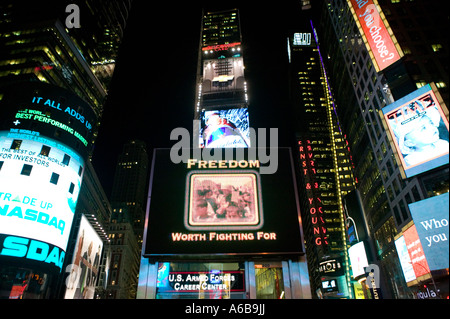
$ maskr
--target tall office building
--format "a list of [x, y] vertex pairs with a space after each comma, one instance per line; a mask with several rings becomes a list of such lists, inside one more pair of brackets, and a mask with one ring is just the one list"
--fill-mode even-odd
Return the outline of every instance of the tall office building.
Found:
[[[132, 140], [125, 144], [122, 152], [119, 156], [117, 163], [113, 182], [112, 193], [110, 199], [115, 214], [111, 218], [120, 222], [125, 220], [131, 222], [138, 241], [141, 245], [142, 241], [145, 215], [146, 197], [148, 186], [148, 179], [149, 161], [145, 143], [138, 140]], [[128, 212], [128, 217], [122, 217], [117, 213], [117, 209], [121, 210], [125, 207]]]
[[[440, 9], [446, 5], [444, 1], [384, 1], [324, 1], [322, 13], [323, 45], [331, 80], [335, 89], [335, 99], [342, 107], [338, 109], [343, 129], [347, 134], [354, 157], [356, 175], [369, 235], [372, 255], [368, 261], [379, 265], [381, 289], [384, 297], [393, 298], [418, 298], [424, 289], [424, 285], [433, 286], [434, 295], [438, 289], [442, 297], [448, 295], [448, 249], [440, 248], [439, 258], [427, 251], [427, 243], [420, 225], [425, 217], [436, 218], [443, 209], [432, 209], [432, 201], [444, 208], [449, 206], [444, 203], [448, 198], [448, 110], [448, 44], [445, 24], [449, 17]], [[440, 147], [433, 140], [433, 147], [442, 153], [430, 152], [431, 157], [423, 158], [421, 163], [411, 164], [407, 158], [412, 152], [404, 147], [405, 136], [414, 130], [414, 119], [418, 119], [435, 112], [430, 128], [438, 131]], [[411, 249], [420, 241], [424, 252], [420, 259], [411, 256]], [[408, 109], [417, 111], [418, 115], [413, 119], [405, 113]], [[430, 260], [439, 260], [447, 258], [442, 265], [430, 264]], [[429, 210], [417, 209], [423, 203], [428, 203]], [[419, 109], [413, 105], [423, 105]]]
[[[17, 270], [6, 264], [4, 280], [9, 282], [3, 286], [1, 294], [11, 298], [55, 298], [63, 296], [67, 298], [94, 298], [95, 284], [101, 275], [98, 271], [101, 250], [105, 237], [105, 220], [109, 220], [109, 206], [90, 163], [86, 163], [92, 155], [92, 144], [95, 142], [110, 79], [130, 7], [131, 1], [114, 2], [84, 1], [76, 6], [78, 10], [76, 16], [81, 18], [81, 24], [71, 28], [66, 19], [74, 10], [73, 1], [49, 1], [45, 4], [18, 0], [2, 2], [0, 9], [2, 16], [0, 23], [0, 83], [1, 89], [0, 100], [5, 99], [6, 104], [13, 100], [10, 91], [15, 92], [19, 100], [30, 92], [30, 99], [21, 104], [31, 103], [26, 110], [18, 109], [14, 126], [4, 122], [10, 134], [16, 134], [19, 142], [9, 145], [8, 140], [2, 142], [9, 151], [37, 153], [31, 149], [43, 142], [41, 155], [47, 157], [60, 169], [52, 168], [52, 172], [39, 171], [45, 167], [28, 167], [27, 176], [40, 181], [35, 189], [47, 190], [46, 179], [38, 174], [50, 174], [49, 184], [65, 189], [69, 170], [74, 169], [79, 179], [67, 187], [73, 199], [69, 200], [66, 194], [59, 194], [56, 189], [47, 191], [48, 203], [64, 198], [73, 211], [80, 193], [80, 204], [73, 219], [61, 220], [60, 225], [66, 224], [64, 237], [69, 233], [67, 251], [65, 246], [58, 242], [61, 253], [57, 264], [60, 269], [65, 266], [58, 279], [41, 265]], [[84, 277], [80, 282], [80, 268], [85, 275], [86, 269], [81, 258], [88, 258], [91, 263], [90, 273], [96, 275]], [[46, 251], [44, 245], [53, 245], [55, 241], [47, 236], [40, 247], [42, 254]], [[15, 174], [6, 162], [2, 168], [2, 174]], [[16, 282], [9, 281], [8, 276], [24, 280], [19, 290]], [[40, 230], [36, 227], [28, 224], [29, 234]], [[23, 92], [6, 89], [8, 85], [18, 88], [23, 88]], [[33, 271], [42, 277], [33, 283]], [[61, 217], [65, 209], [60, 207], [56, 216]], [[65, 273], [67, 264], [77, 265]], [[11, 228], [2, 232], [2, 240]], [[2, 181], [2, 188], [11, 183]], [[32, 236], [36, 241], [45, 237]], [[78, 163], [79, 167], [68, 169]], [[81, 182], [81, 178], [86, 179], [86, 184]], [[80, 191], [80, 184], [86, 186]], [[103, 269], [106, 262], [100, 265]], [[31, 179], [27, 184], [32, 185]]]
[[292, 154], [290, 148], [258, 148], [254, 145], [249, 124], [249, 100], [244, 72], [244, 46], [242, 42], [238, 9], [203, 12], [199, 47], [194, 118], [199, 129], [193, 138], [191, 149], [155, 149], [150, 180], [149, 201], [139, 279], [138, 298], [197, 298], [202, 299], [307, 298], [311, 296], [304, 248], [300, 214]]
[[[195, 113], [194, 118], [200, 120], [200, 129], [199, 144], [192, 147], [250, 147], [250, 142], [248, 116], [248, 105], [247, 86], [244, 75], [244, 66], [239, 19], [239, 13], [237, 9], [224, 11], [203, 13], [202, 32], [199, 51], [197, 77], [197, 91]], [[224, 122], [219, 130], [211, 131], [217, 121]]]
[[295, 117], [293, 122], [298, 144], [298, 162], [302, 183], [300, 187], [302, 215], [304, 226], [307, 256], [310, 273], [311, 289], [314, 296], [329, 298], [333, 297], [348, 298], [352, 296], [349, 289], [350, 273], [347, 251], [347, 240], [342, 197], [355, 188], [351, 159], [347, 142], [344, 138], [336, 112], [336, 105], [332, 96], [327, 73], [323, 63], [316, 31], [311, 22], [305, 19], [305, 28], [289, 36], [288, 45], [291, 101]]

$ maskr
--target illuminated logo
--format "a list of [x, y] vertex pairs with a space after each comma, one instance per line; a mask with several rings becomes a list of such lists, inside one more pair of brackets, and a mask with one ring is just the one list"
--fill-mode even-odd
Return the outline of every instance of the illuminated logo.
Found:
[[56, 246], [52, 246], [53, 248], [48, 244], [43, 242], [26, 238], [12, 236], [8, 236], [4, 239], [0, 252], [0, 256], [8, 256], [28, 259], [53, 264], [61, 269], [62, 267], [65, 255], [65, 252]]

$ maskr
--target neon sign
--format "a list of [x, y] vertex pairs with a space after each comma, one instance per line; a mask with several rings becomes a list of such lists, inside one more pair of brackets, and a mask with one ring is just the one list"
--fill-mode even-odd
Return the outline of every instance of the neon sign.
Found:
[[316, 195], [320, 185], [315, 180], [315, 176], [317, 172], [315, 166], [315, 162], [313, 158], [312, 148], [308, 139], [305, 144], [300, 139], [298, 142], [300, 154], [301, 168], [306, 180], [306, 192], [308, 197], [309, 209], [308, 209], [313, 229], [314, 242], [317, 246], [328, 245], [327, 231], [323, 217], [323, 209], [321, 199]]
[[236, 43], [222, 44], [216, 45], [204, 47], [203, 46], [202, 51], [211, 51], [209, 50], [216, 51], [224, 51], [237, 46], [241, 45], [241, 43], [239, 42], [234, 42]]

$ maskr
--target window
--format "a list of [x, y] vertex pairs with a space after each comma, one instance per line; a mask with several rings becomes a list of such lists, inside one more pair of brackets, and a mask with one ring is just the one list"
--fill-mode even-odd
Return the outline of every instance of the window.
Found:
[[21, 172], [21, 175], [30, 176], [31, 172], [33, 166], [32, 165], [24, 164]]
[[55, 173], [52, 173], [51, 180], [50, 178], [50, 183], [57, 185], [59, 178], [59, 174]]
[[11, 145], [10, 149], [16, 149], [16, 150], [20, 149], [21, 143], [22, 145], [22, 140], [13, 140], [12, 144]]
[[75, 185], [72, 183], [70, 183], [69, 192], [71, 194], [73, 194], [74, 189]]
[[46, 156], [50, 156], [49, 155], [51, 148], [49, 146], [43, 145], [40, 152], [40, 155]]
[[70, 165], [69, 164], [71, 157], [69, 155], [65, 154], [64, 153], [64, 157], [62, 163], [62, 164], [66, 165]]

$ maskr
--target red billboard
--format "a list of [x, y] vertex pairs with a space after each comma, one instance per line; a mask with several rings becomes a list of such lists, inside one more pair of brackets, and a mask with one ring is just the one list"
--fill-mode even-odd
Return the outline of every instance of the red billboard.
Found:
[[416, 277], [419, 277], [430, 273], [430, 271], [417, 231], [415, 225], [413, 225], [403, 232], [407, 249], [411, 259], [413, 269]]
[[350, 0], [352, 6], [354, 10], [368, 44], [373, 57], [373, 61], [377, 71], [383, 70], [401, 58], [401, 56], [393, 40], [394, 39], [389, 33], [382, 16], [380, 15], [379, 8], [372, 0]]

